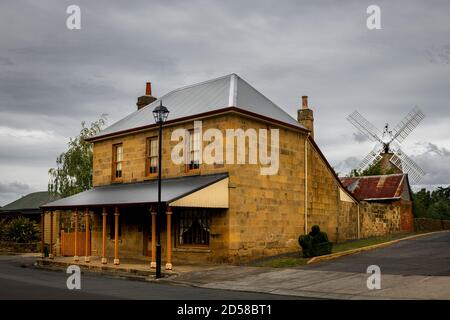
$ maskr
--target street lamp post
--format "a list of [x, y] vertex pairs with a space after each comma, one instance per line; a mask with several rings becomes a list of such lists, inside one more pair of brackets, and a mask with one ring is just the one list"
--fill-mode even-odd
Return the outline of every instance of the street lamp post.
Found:
[[160, 228], [162, 211], [161, 196], [161, 186], [162, 148], [162, 128], [163, 124], [167, 119], [169, 111], [166, 107], [162, 105], [162, 99], [159, 105], [153, 110], [153, 114], [155, 121], [159, 126], [159, 132], [158, 139], [159, 137], [158, 146], [158, 203], [157, 207], [156, 228], [157, 237], [156, 242], [156, 278], [161, 278], [161, 255]]

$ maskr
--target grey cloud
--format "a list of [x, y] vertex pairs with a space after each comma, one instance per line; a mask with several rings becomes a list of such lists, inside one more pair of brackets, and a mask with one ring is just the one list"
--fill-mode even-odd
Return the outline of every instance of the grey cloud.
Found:
[[442, 45], [438, 47], [434, 46], [433, 46], [426, 51], [430, 61], [432, 63], [440, 64], [445, 65], [449, 65], [450, 63], [450, 45]]
[[17, 181], [8, 183], [4, 183], [0, 181], [0, 193], [27, 193], [31, 191], [33, 189], [27, 184], [25, 184]]
[[0, 66], [12, 66], [14, 65], [13, 61], [9, 58], [5, 57], [0, 57]]
[[340, 162], [335, 166], [334, 167], [335, 171], [341, 176], [345, 176], [346, 175], [352, 170], [356, 168], [360, 162], [360, 161], [361, 160], [356, 157], [349, 157]]
[[35, 191], [30, 185], [16, 181], [12, 182], [4, 182], [0, 181], [0, 205], [4, 206], [5, 205], [21, 197], [26, 195], [31, 192]]
[[355, 132], [354, 134], [353, 132], [353, 137], [355, 141], [361, 143], [361, 142], [365, 142], [369, 140], [367, 137], [367, 136], [360, 132]]
[[424, 185], [450, 185], [450, 151], [445, 148], [436, 145], [432, 143], [424, 142], [418, 144], [426, 149], [420, 154], [411, 155], [411, 158], [425, 171], [425, 175], [420, 183]]
[[[295, 117], [302, 95], [307, 94], [314, 109], [317, 142], [324, 150], [340, 150], [333, 153], [333, 160], [337, 163], [355, 155], [350, 153], [348, 144], [362, 137], [352, 137], [354, 129], [344, 118], [356, 108], [379, 128], [387, 121], [396, 123], [415, 105], [419, 105], [428, 116], [421, 126], [427, 133], [427, 140], [437, 139], [440, 134], [432, 130], [436, 124], [450, 121], [449, 100], [450, 71], [445, 63], [450, 27], [447, 15], [450, 5], [447, 1], [435, 1], [432, 7], [421, 1], [377, 1], [382, 10], [382, 30], [370, 31], [365, 27], [366, 9], [373, 1], [307, 1], [140, 1], [127, 2], [95, 1], [76, 1], [82, 11], [82, 30], [70, 31], [65, 28], [66, 7], [73, 2], [52, 0], [0, 3], [0, 126], [45, 130], [50, 129], [63, 139], [76, 135], [82, 120], [91, 121], [106, 113], [110, 114], [109, 123], [114, 122], [135, 110], [136, 97], [143, 93], [145, 81], [152, 80], [154, 93], [159, 96], [175, 88], [233, 72], [237, 73]], [[16, 149], [9, 155], [1, 154], [3, 161], [19, 161], [25, 166], [33, 166], [32, 152], [41, 165], [48, 159], [49, 166], [54, 165], [55, 146], [43, 144], [41, 150], [23, 151]], [[335, 139], [336, 128], [340, 129], [348, 139]], [[28, 177], [21, 175], [20, 180], [27, 181]], [[420, 136], [410, 136], [412, 142]], [[43, 188], [47, 181], [40, 181]]]

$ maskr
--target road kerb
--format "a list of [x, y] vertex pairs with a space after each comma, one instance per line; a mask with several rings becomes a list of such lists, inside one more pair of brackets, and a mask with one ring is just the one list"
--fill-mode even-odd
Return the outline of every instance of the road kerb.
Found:
[[405, 240], [409, 240], [429, 235], [439, 233], [445, 232], [449, 232], [449, 230], [442, 230], [440, 231], [428, 232], [410, 236], [403, 238], [397, 239], [390, 241], [377, 244], [363, 247], [349, 250], [340, 252], [332, 253], [332, 254], [314, 257], [308, 260], [305, 264], [310, 264], [325, 261], [334, 259], [349, 255], [356, 254], [365, 251], [373, 250], [379, 248], [385, 247]]

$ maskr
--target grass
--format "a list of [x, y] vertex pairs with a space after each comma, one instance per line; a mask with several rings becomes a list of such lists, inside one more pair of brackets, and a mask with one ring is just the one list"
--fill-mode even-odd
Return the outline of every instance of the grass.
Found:
[[[352, 240], [336, 244], [333, 244], [333, 248], [332, 253], [335, 253], [354, 249], [373, 245], [388, 242], [394, 240], [403, 238], [414, 235], [420, 232], [415, 232], [413, 233], [402, 233], [368, 238], [356, 240]], [[305, 265], [310, 258], [303, 258], [300, 252], [295, 252], [293, 253], [289, 253], [257, 260], [252, 263], [252, 266], [264, 267], [281, 268], [286, 268], [298, 266]]]

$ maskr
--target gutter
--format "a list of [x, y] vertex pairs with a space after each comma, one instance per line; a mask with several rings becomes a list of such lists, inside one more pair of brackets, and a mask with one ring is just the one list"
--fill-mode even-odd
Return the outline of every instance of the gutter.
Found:
[[305, 173], [304, 171], [305, 179], [305, 183], [304, 185], [305, 191], [304, 200], [305, 198], [304, 211], [304, 221], [305, 235], [308, 234], [308, 159], [307, 146], [309, 138], [311, 133], [309, 131], [308, 133], [305, 140], [304, 149], [304, 167]]

